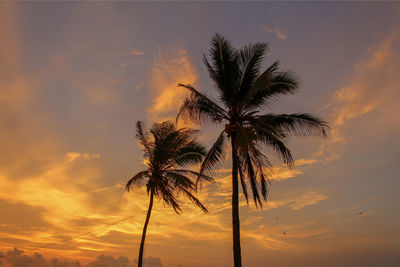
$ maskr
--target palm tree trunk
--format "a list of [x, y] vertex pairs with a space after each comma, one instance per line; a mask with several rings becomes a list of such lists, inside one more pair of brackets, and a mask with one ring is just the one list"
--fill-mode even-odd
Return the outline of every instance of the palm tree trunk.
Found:
[[146, 219], [145, 222], [142, 234], [141, 242], [140, 246], [138, 262], [138, 267], [142, 267], [143, 262], [143, 258], [144, 246], [147, 229], [148, 224], [150, 219], [153, 203], [153, 188], [151, 191], [150, 197], [150, 201]]
[[241, 260], [240, 234], [239, 206], [239, 199], [238, 176], [238, 161], [236, 148], [234, 140], [235, 140], [235, 136], [233, 133], [231, 137], [232, 155], [232, 207], [233, 241], [234, 266], [235, 267], [242, 267]]

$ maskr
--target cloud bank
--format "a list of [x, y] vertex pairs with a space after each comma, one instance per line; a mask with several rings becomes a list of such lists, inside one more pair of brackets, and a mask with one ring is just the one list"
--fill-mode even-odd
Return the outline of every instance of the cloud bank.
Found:
[[[136, 267], [137, 263], [132, 262], [126, 257], [122, 256], [115, 258], [112, 256], [100, 255], [93, 261], [91, 261], [86, 264], [82, 264], [78, 261], [73, 261], [63, 258], [53, 258], [49, 260], [45, 258], [39, 253], [35, 253], [32, 255], [28, 255], [24, 253], [24, 251], [16, 248], [4, 252], [0, 252], [0, 266], [9, 267]], [[160, 258], [150, 256], [144, 258], [144, 267], [163, 267], [163, 265]]]

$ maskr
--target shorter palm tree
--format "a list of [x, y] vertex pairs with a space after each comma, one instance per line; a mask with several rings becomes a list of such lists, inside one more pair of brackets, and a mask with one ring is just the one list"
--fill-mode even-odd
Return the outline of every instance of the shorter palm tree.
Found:
[[208, 212], [205, 206], [192, 194], [195, 189], [195, 184], [193, 180], [200, 176], [206, 180], [212, 180], [207, 176], [183, 167], [187, 165], [195, 165], [201, 163], [206, 153], [206, 148], [199, 143], [194, 135], [197, 131], [192, 129], [184, 128], [179, 129], [171, 122], [155, 123], [150, 130], [150, 133], [145, 130], [141, 121], [138, 121], [136, 125], [136, 137], [142, 147], [146, 164], [146, 169], [139, 172], [128, 181], [126, 185], [126, 191], [142, 186], [146, 182], [147, 193], [150, 195], [150, 200], [147, 214], [142, 234], [138, 262], [138, 267], [142, 267], [143, 259], [144, 244], [148, 225], [153, 205], [153, 201], [154, 197], [164, 201], [164, 203], [171, 206], [177, 214], [181, 213], [180, 204], [178, 198], [180, 194], [187, 196], [193, 204], [199, 207], [206, 213]]

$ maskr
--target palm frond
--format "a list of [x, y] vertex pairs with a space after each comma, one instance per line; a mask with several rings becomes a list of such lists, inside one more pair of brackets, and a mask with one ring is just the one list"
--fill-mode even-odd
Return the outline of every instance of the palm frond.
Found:
[[247, 204], [249, 204], [248, 199], [248, 194], [246, 181], [246, 177], [245, 177], [243, 169], [244, 169], [243, 165], [240, 160], [237, 160], [238, 164], [238, 170], [241, 184], [242, 188], [242, 191], [245, 197]]
[[202, 204], [200, 200], [199, 200], [188, 190], [184, 187], [179, 187], [179, 188], [192, 202], [195, 205], [202, 209], [204, 213], [208, 213], [208, 211], [206, 207]]
[[260, 175], [261, 179], [260, 184], [261, 182], [261, 192], [264, 199], [265, 200], [267, 200], [268, 194], [268, 189], [269, 181], [265, 176], [262, 170], [261, 169]]
[[207, 181], [212, 181], [215, 179], [207, 175], [203, 174], [202, 174], [199, 172], [194, 171], [186, 169], [173, 169], [172, 171], [174, 172], [181, 173], [183, 174], [192, 176], [194, 178], [198, 178], [203, 179]]
[[[179, 204], [177, 199], [173, 192], [173, 187], [172, 187], [165, 184], [162, 186], [160, 186], [156, 188], [160, 190], [159, 196], [163, 199], [164, 203], [165, 203], [171, 206], [177, 214], [180, 214], [182, 211]], [[169, 179], [164, 179], [167, 180]]]
[[175, 154], [171, 160], [173, 164], [179, 166], [200, 164], [206, 154], [206, 149], [196, 141], [192, 140], [177, 150]]
[[247, 176], [251, 186], [253, 198], [256, 206], [257, 208], [259, 204], [260, 206], [261, 208], [262, 206], [262, 204], [259, 192], [257, 181], [257, 176], [254, 170], [253, 163], [251, 158], [249, 154], [247, 154], [245, 161], [245, 166], [247, 170]]
[[[266, 179], [264, 172], [264, 168], [272, 169], [272, 165], [271, 163], [265, 155], [253, 144], [251, 144], [249, 151], [250, 151], [251, 157], [256, 167], [257, 171], [257, 175], [260, 179], [261, 189], [261, 194], [266, 201], [267, 197], [267, 192], [268, 194], [267, 187], [269, 182], [270, 181]], [[260, 202], [260, 206], [262, 209], [262, 206]]]
[[[183, 128], [178, 130], [172, 122], [155, 123], [150, 132], [154, 135], [154, 148], [153, 150], [154, 160], [160, 164], [166, 164], [174, 160], [174, 157], [186, 146], [191, 142], [194, 142], [194, 138], [192, 135], [197, 131], [190, 129]], [[190, 152], [189, 147], [183, 152]], [[200, 149], [199, 145], [197, 145], [196, 148]], [[196, 152], [194, 149], [192, 152]], [[188, 159], [191, 156], [187, 156]]]
[[303, 136], [318, 135], [322, 136], [326, 136], [326, 128], [328, 128], [328, 124], [324, 121], [318, 117], [307, 113], [303, 114], [299, 113], [293, 114], [268, 114], [255, 117], [264, 123], [269, 125], [273, 128], [279, 129], [283, 131], [288, 135]]
[[209, 60], [204, 55], [204, 62], [209, 71], [210, 77], [215, 83], [217, 89], [220, 93], [220, 99], [225, 105], [230, 106], [234, 98], [237, 93], [238, 87], [237, 87], [240, 74], [238, 63], [237, 50], [233, 48], [229, 41], [219, 34], [215, 34], [212, 38], [211, 42], [211, 46], [209, 52]]
[[290, 165], [288, 166], [293, 166], [294, 162], [291, 152], [284, 142], [280, 139], [272, 134], [268, 132], [262, 131], [258, 131], [258, 136], [259, 134], [261, 142], [264, 144], [268, 147], [272, 147], [274, 151], [275, 151], [285, 164]]
[[223, 161], [225, 156], [225, 143], [226, 139], [224, 130], [222, 131], [213, 145], [208, 151], [201, 165], [200, 170], [200, 174], [204, 174], [206, 172], [210, 172], [214, 166], [218, 164], [222, 164]]
[[265, 104], [271, 104], [279, 98], [279, 96], [293, 94], [297, 91], [299, 83], [297, 78], [295, 74], [289, 71], [277, 71], [279, 64], [278, 62], [275, 62], [262, 74], [258, 77], [253, 86], [251, 90], [251, 93], [246, 101], [246, 109], [253, 110]]
[[225, 110], [204, 94], [195, 89], [192, 85], [178, 84], [179, 87], [184, 87], [188, 89], [191, 93], [184, 101], [179, 110], [177, 117], [177, 121], [181, 118], [188, 120], [197, 124], [205, 124], [206, 122], [210, 122], [217, 123], [224, 119], [228, 118], [227, 117]]
[[192, 190], [193, 188], [194, 190], [194, 182], [188, 177], [184, 175], [179, 173], [172, 170], [167, 170], [169, 171], [165, 171], [165, 176], [170, 180], [173, 182], [175, 188], [176, 187], [181, 186]]
[[278, 155], [282, 159], [284, 163], [290, 166], [294, 164], [293, 158], [290, 151], [284, 142], [284, 138], [286, 138], [286, 134], [277, 127], [272, 127], [272, 125], [261, 120], [256, 117], [248, 118], [248, 127], [250, 127], [256, 132], [257, 136], [257, 142], [260, 142], [266, 146], [272, 148]]
[[247, 95], [258, 76], [260, 71], [261, 63], [268, 48], [268, 44], [264, 43], [258, 43], [254, 44], [250, 44], [245, 46], [240, 49], [239, 54], [239, 60], [241, 76], [239, 86], [238, 101], [245, 100], [245, 96]]
[[146, 134], [146, 130], [144, 128], [144, 123], [141, 121], [137, 121], [136, 126], [136, 137], [139, 141], [142, 147], [145, 154], [145, 157], [150, 157], [151, 151], [152, 151], [151, 146], [151, 144], [147, 132]]
[[131, 189], [133, 190], [134, 187], [139, 186], [141, 185], [145, 177], [148, 177], [149, 173], [148, 170], [144, 170], [136, 174], [136, 175], [129, 179], [129, 180], [126, 185], [125, 189], [128, 191]]

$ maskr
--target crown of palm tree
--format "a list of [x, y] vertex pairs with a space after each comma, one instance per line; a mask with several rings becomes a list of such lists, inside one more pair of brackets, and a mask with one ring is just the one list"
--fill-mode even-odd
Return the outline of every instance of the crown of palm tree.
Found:
[[289, 136], [320, 135], [325, 136], [327, 123], [315, 116], [305, 113], [286, 114], [260, 113], [261, 109], [269, 106], [277, 101], [280, 96], [294, 94], [298, 88], [298, 80], [292, 72], [279, 70], [279, 61], [275, 62], [261, 73], [261, 64], [268, 47], [266, 43], [249, 44], [236, 50], [225, 38], [217, 34], [212, 39], [208, 57], [204, 56], [204, 63], [219, 95], [219, 101], [212, 100], [207, 94], [196, 89], [187, 83], [177, 85], [186, 88], [192, 93], [184, 101], [177, 116], [177, 120], [181, 117], [194, 123], [203, 124], [210, 122], [218, 125], [225, 124], [224, 130], [220, 133], [216, 141], [206, 155], [201, 167], [198, 181], [202, 179], [202, 175], [206, 172], [211, 171], [215, 164], [220, 164], [224, 159], [225, 143], [229, 137], [232, 141], [233, 158], [238, 164], [238, 171], [244, 195], [248, 203], [247, 180], [250, 185], [255, 204], [262, 207], [261, 196], [266, 200], [268, 180], [265, 169], [272, 166], [260, 147], [271, 147], [278, 154], [285, 164], [291, 166], [294, 162], [291, 152], [285, 143], [285, 139]]
[[145, 159], [146, 169], [139, 172], [128, 181], [126, 185], [127, 190], [142, 186], [146, 181], [147, 192], [152, 194], [162, 200], [173, 208], [175, 212], [179, 214], [181, 210], [178, 200], [178, 195], [182, 194], [188, 197], [195, 205], [199, 207], [205, 212], [207, 212], [206, 208], [192, 193], [195, 188], [195, 183], [192, 181], [198, 177], [208, 180], [212, 179], [204, 174], [187, 169], [181, 168], [187, 165], [193, 165], [200, 164], [206, 154], [206, 150], [197, 140], [193, 135], [198, 131], [186, 128], [177, 129], [175, 125], [171, 122], [155, 123], [149, 132], [145, 130], [141, 121], [138, 121], [136, 125], [136, 136], [143, 150]]

